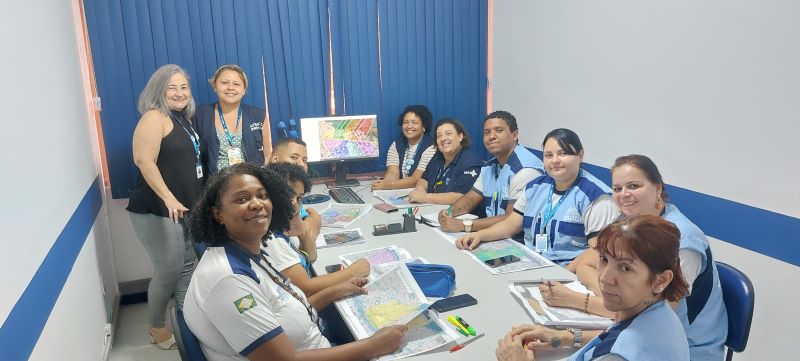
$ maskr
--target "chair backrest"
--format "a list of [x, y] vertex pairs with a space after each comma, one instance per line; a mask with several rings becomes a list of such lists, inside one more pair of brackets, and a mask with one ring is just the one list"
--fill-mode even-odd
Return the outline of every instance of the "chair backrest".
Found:
[[180, 356], [183, 361], [205, 361], [207, 360], [202, 351], [199, 341], [189, 328], [185, 321], [183, 312], [173, 305], [170, 309], [172, 329], [178, 348]]
[[755, 301], [754, 289], [751, 280], [743, 273], [737, 269], [724, 263], [719, 262], [715, 262], [718, 270], [723, 296], [724, 303], [727, 309], [728, 321], [728, 335], [725, 345], [731, 350], [738, 352], [744, 351], [748, 340], [754, 309], [754, 299]]

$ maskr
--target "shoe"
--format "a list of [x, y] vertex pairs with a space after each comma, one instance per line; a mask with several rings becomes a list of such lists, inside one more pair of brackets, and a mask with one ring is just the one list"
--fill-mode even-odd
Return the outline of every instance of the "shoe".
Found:
[[177, 344], [174, 335], [170, 335], [170, 338], [166, 340], [161, 342], [157, 342], [155, 338], [150, 331], [148, 331], [149, 337], [150, 335], [150, 340], [151, 344], [154, 344], [158, 347], [163, 350], [173, 350], [177, 349]]

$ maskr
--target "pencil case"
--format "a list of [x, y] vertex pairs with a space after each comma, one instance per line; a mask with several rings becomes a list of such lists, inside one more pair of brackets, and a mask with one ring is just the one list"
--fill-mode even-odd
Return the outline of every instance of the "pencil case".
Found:
[[426, 297], [446, 297], [451, 293], [455, 286], [456, 282], [456, 277], [454, 269], [450, 265], [434, 264], [411, 263], [406, 265]]

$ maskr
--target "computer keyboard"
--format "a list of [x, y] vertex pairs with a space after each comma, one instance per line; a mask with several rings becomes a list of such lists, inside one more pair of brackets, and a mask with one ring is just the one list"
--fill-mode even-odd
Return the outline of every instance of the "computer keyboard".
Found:
[[339, 203], [358, 204], [363, 204], [365, 203], [351, 188], [341, 187], [336, 188], [332, 188], [328, 191], [330, 195], [335, 201]]

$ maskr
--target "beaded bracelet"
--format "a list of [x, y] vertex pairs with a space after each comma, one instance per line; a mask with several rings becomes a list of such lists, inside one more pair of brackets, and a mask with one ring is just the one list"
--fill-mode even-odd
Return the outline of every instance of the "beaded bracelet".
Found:
[[586, 295], [583, 312], [588, 314], [588, 305], [589, 301], [590, 293], [587, 292]]

